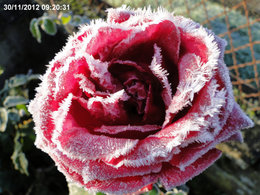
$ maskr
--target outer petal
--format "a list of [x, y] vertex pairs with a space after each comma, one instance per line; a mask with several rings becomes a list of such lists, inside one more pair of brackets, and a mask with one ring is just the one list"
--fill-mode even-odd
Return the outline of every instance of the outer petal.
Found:
[[171, 103], [166, 111], [166, 115], [164, 125], [165, 126], [170, 122], [171, 122], [174, 116], [183, 109], [188, 106], [192, 102], [195, 95], [197, 93], [204, 87], [206, 83], [213, 75], [214, 74], [213, 67], [206, 64], [201, 63], [200, 61], [200, 57], [195, 55], [195, 54], [188, 53], [183, 56], [180, 60], [178, 67], [179, 75], [179, 82], [176, 93], [171, 101]]
[[134, 12], [131, 11], [126, 9], [126, 7], [121, 7], [123, 8], [113, 9], [108, 9], [108, 12], [107, 21], [111, 23], [115, 22], [116, 23], [121, 23], [127, 21], [133, 14], [134, 16]]
[[140, 176], [125, 177], [107, 180], [102, 181], [100, 180], [95, 180], [85, 183], [83, 178], [82, 175], [81, 175], [74, 171], [70, 168], [72, 166], [66, 166], [60, 159], [53, 155], [52, 154], [52, 158], [56, 161], [55, 162], [59, 164], [58, 168], [63, 174], [67, 176], [67, 179], [71, 181], [75, 181], [88, 189], [88, 191], [98, 192], [102, 191], [103, 192], [117, 194], [122, 194], [128, 192], [128, 193], [135, 192], [144, 187], [152, 183], [155, 183], [158, 177], [156, 174], [151, 174]]
[[91, 129], [94, 126], [98, 126], [100, 122], [94, 117], [86, 110], [81, 107], [77, 101], [73, 100], [73, 95], [69, 94], [68, 96], [60, 106], [59, 110], [52, 115], [55, 119], [55, 130], [52, 137], [52, 141], [56, 144], [60, 151], [61, 151], [70, 157], [75, 159], [79, 159], [83, 160], [87, 159], [91, 159], [93, 160], [101, 158], [108, 158], [117, 157], [120, 155], [124, 155], [132, 150], [138, 142], [138, 140], [130, 139], [111, 138], [103, 135], [95, 135], [91, 133]]
[[241, 128], [242, 129], [247, 128], [252, 126], [253, 124], [251, 120], [243, 113], [237, 104], [236, 103], [226, 123], [221, 131], [214, 139], [214, 140], [204, 143], [193, 143], [181, 149], [180, 153], [173, 155], [172, 159], [170, 162], [172, 165], [177, 167], [181, 169], [181, 170], [185, 169], [186, 166], [188, 166], [199, 158], [210, 150], [210, 149], [215, 148], [216, 145], [226, 140], [235, 135], [237, 136], [237, 134]]
[[212, 149], [202, 156], [196, 161], [192, 164], [190, 165], [183, 171], [175, 167], [170, 167], [164, 171], [163, 170], [160, 176], [160, 180], [164, 187], [168, 190], [176, 186], [182, 185], [195, 176], [199, 174], [207, 168], [212, 164], [221, 156], [221, 152], [220, 151], [216, 149]]
[[110, 56], [112, 52], [114, 47], [121, 41], [129, 36], [131, 32], [131, 30], [125, 30], [118, 28], [114, 28], [109, 26], [105, 26], [98, 29], [97, 29], [95, 33], [96, 33], [87, 45], [86, 51], [84, 52], [87, 52], [92, 55], [95, 59], [99, 59], [102, 61], [106, 61], [109, 56]]
[[69, 170], [74, 171], [82, 176], [84, 183], [87, 183], [94, 180], [100, 180], [100, 181], [113, 179], [118, 178], [137, 176], [140, 176], [148, 174], [156, 173], [160, 172], [160, 171], [162, 167], [161, 163], [155, 165], [149, 166], [144, 166], [136, 168], [132, 168], [123, 166], [119, 168], [115, 168], [108, 165], [99, 160], [91, 160], [83, 161], [75, 159], [72, 159], [58, 151], [59, 150], [54, 150], [52, 154], [54, 157], [60, 159], [56, 162], [58, 167], [59, 165], [60, 167], [60, 162], [70, 168], [69, 169]]

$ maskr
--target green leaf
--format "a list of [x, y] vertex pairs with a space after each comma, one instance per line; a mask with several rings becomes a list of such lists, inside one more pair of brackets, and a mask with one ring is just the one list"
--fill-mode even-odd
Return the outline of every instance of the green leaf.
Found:
[[26, 104], [30, 101], [29, 100], [21, 96], [7, 96], [3, 103], [3, 105], [7, 108], [22, 104]]
[[40, 74], [30, 74], [32, 75], [28, 75], [27, 79], [27, 83], [28, 82], [32, 80], [38, 80], [40, 78]]
[[105, 195], [105, 193], [99, 192], [97, 192], [96, 195]]
[[8, 84], [9, 88], [12, 88], [24, 85], [25, 84], [32, 80], [39, 79], [39, 75], [37, 74], [33, 74], [27, 73], [29, 74], [18, 74], [10, 78]]
[[4, 132], [6, 129], [7, 124], [8, 120], [8, 116], [7, 112], [5, 108], [0, 108], [0, 132]]
[[67, 13], [63, 13], [61, 17], [61, 21], [63, 25], [65, 25], [69, 23], [71, 19], [71, 15]]
[[77, 15], [76, 15], [73, 17], [73, 21], [79, 23], [81, 22], [81, 16]]
[[69, 195], [89, 195], [93, 194], [87, 191], [82, 187], [81, 187], [76, 184], [72, 183], [68, 183], [69, 193]]
[[29, 175], [28, 168], [28, 161], [24, 153], [22, 152], [16, 153], [15, 151], [11, 157], [13, 161], [15, 169], [18, 170], [19, 170], [20, 173], [27, 175]]
[[24, 113], [26, 114], [30, 114], [28, 111], [27, 106], [23, 104], [19, 104], [21, 105], [16, 105], [16, 109], [18, 109], [20, 114], [20, 111], [26, 112]]
[[3, 93], [8, 91], [9, 87], [8, 86], [8, 80], [5, 80], [5, 82], [4, 87], [0, 90], [0, 94], [4, 94]]
[[74, 26], [80, 26], [78, 25], [82, 24], [82, 17], [78, 15], [74, 15], [72, 20], [70, 24]]
[[28, 168], [28, 161], [25, 155], [22, 151], [22, 145], [19, 140], [20, 136], [21, 135], [17, 132], [15, 137], [14, 140], [14, 149], [13, 153], [11, 157], [15, 170], [17, 170], [21, 173], [24, 174], [29, 175]]
[[30, 23], [30, 31], [32, 34], [35, 39], [36, 37], [36, 39], [40, 44], [41, 42], [41, 35], [38, 24], [38, 19], [34, 18], [33, 18]]
[[57, 27], [54, 21], [49, 18], [45, 17], [43, 17], [42, 20], [43, 21], [41, 25], [41, 27], [47, 34], [51, 35], [55, 35], [57, 32]]
[[14, 122], [12, 123], [16, 123], [20, 121], [20, 117], [19, 112], [15, 109], [9, 109], [8, 112], [8, 117], [9, 121]]
[[9, 79], [9, 83], [8, 83], [10, 88], [11, 88], [23, 85], [27, 82], [27, 75], [21, 74], [17, 75], [16, 75], [12, 77]]
[[147, 193], [150, 195], [155, 195], [159, 194], [157, 190], [155, 189], [153, 189]]
[[154, 186], [153, 189], [147, 192], [143, 193], [143, 195], [156, 195], [160, 194], [156, 188]]

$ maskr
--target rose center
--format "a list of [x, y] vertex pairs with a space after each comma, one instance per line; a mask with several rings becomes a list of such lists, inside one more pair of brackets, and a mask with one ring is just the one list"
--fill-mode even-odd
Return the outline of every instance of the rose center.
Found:
[[127, 81], [123, 83], [124, 86], [128, 95], [131, 96], [132, 100], [136, 104], [137, 108], [138, 115], [139, 114], [143, 114], [144, 112], [145, 103], [147, 96], [147, 88], [146, 84], [139, 80], [135, 79], [128, 79]]
[[161, 95], [162, 90], [162, 86], [158, 79], [154, 75], [149, 68], [148, 65], [143, 64], [141, 65], [131, 61], [112, 60], [109, 65], [108, 70], [111, 74], [114, 79], [115, 85], [117, 85], [118, 90], [121, 90], [123, 88], [129, 97], [129, 99], [123, 102], [123, 105], [128, 117], [131, 122], [129, 123], [136, 125], [145, 123], [161, 125], [164, 119], [165, 113], [165, 107]]
[[124, 85], [126, 88], [127, 93], [132, 97], [138, 100], [142, 100], [146, 99], [147, 96], [145, 84], [139, 81], [133, 80], [131, 80], [126, 82], [125, 81]]

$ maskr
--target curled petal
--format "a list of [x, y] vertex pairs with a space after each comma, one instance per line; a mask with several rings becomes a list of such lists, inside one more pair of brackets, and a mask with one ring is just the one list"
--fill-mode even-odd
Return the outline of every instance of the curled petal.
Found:
[[220, 151], [216, 149], [212, 149], [198, 159], [190, 165], [186, 167], [184, 171], [180, 170], [180, 169], [173, 166], [170, 166], [163, 171], [162, 172], [159, 179], [163, 185], [167, 190], [169, 190], [174, 187], [177, 186], [181, 185], [185, 183], [193, 177], [199, 174], [206, 169], [216, 161], [221, 155], [221, 151]]
[[[137, 176], [142, 176], [147, 174], [158, 173], [160, 172], [162, 167], [161, 163], [150, 166], [144, 166], [136, 168], [131, 168], [123, 166], [119, 168], [115, 168], [110, 166], [99, 160], [93, 160], [83, 161], [76, 159], [69, 158], [68, 156], [57, 150], [54, 150], [52, 155], [61, 160], [57, 161], [58, 164], [62, 162], [62, 164], [68, 167], [70, 167], [70, 170], [73, 171], [82, 176], [84, 183], [87, 183], [91, 181], [97, 180], [101, 181], [119, 178]], [[73, 166], [70, 165], [73, 164]]]
[[52, 155], [52, 158], [57, 162], [59, 166], [58, 167], [60, 171], [66, 175], [68, 180], [75, 181], [80, 184], [85, 186], [90, 192], [98, 192], [98, 191], [116, 194], [122, 194], [126, 192], [126, 191], [130, 193], [135, 192], [144, 187], [151, 184], [151, 183], [155, 183], [158, 177], [156, 174], [148, 174], [140, 176], [119, 177], [119, 178], [112, 179], [106, 180], [93, 180], [88, 182], [84, 182], [83, 176], [78, 173], [70, 168], [72, 166], [66, 166], [61, 159], [54, 155]]
[[[171, 21], [166, 20], [161, 22], [158, 21], [158, 24], [154, 24], [152, 23], [147, 26], [144, 30], [137, 28], [128, 39], [126, 39], [119, 44], [115, 47], [113, 52], [115, 56], [114, 57], [122, 58], [126, 60], [126, 59], [138, 62], [149, 62], [151, 58], [146, 61], [147, 57], [143, 56], [143, 54], [138, 54], [135, 52], [140, 51], [140, 48], [147, 49], [146, 56], [151, 50], [151, 57], [153, 52], [153, 44], [155, 43], [164, 50], [164, 54], [171, 59], [174, 64], [178, 64], [179, 54], [180, 38], [179, 31]], [[168, 39], [163, 39], [168, 36]], [[166, 67], [170, 69], [172, 67]]]
[[117, 9], [108, 9], [108, 12], [107, 21], [111, 23], [113, 22], [117, 23], [121, 23], [127, 21], [130, 17], [130, 16], [134, 14], [134, 13], [129, 10], [127, 10], [125, 6], [124, 7]]
[[214, 140], [204, 143], [193, 143], [188, 145], [183, 148], [181, 148], [181, 150], [178, 154], [174, 155], [173, 156], [171, 161], [170, 162], [172, 165], [184, 170], [186, 166], [188, 166], [199, 158], [218, 144], [231, 138], [234, 139], [241, 141], [241, 135], [239, 131], [242, 127], [242, 129], [252, 127], [252, 122], [241, 110], [237, 104], [235, 104], [234, 109], [233, 107], [232, 113], [229, 117], [226, 123], [219, 134], [214, 138]]
[[166, 106], [167, 109], [169, 107], [172, 97], [172, 92], [171, 85], [167, 77], [169, 74], [167, 71], [162, 68], [162, 61], [161, 50], [155, 43], [154, 48], [155, 52], [150, 66], [149, 67], [154, 75], [159, 79], [163, 86], [162, 97]]
[[114, 139], [106, 136], [98, 135], [94, 135], [87, 132], [86, 129], [79, 128], [75, 128], [68, 130], [64, 128], [60, 134], [57, 139], [60, 144], [61, 148], [60, 149], [67, 155], [72, 158], [84, 160], [89, 159], [95, 160], [97, 159], [104, 158], [109, 159], [117, 157], [121, 155], [125, 155], [134, 149], [139, 140], [123, 139], [118, 138]]

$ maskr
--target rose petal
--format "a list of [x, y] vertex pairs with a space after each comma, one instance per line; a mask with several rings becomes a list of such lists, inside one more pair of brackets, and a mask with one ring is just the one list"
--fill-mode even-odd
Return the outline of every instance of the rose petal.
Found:
[[83, 109], [77, 101], [72, 99], [72, 95], [67, 98], [67, 99], [57, 112], [55, 115], [60, 116], [55, 118], [55, 128], [54, 134], [52, 140], [62, 152], [72, 158], [81, 159], [96, 159], [105, 157], [108, 159], [113, 157], [117, 157], [120, 155], [124, 155], [133, 149], [138, 142], [138, 140], [128, 139], [114, 139], [106, 136], [100, 135], [94, 135], [90, 133], [91, 129], [92, 128], [99, 125], [100, 121], [96, 120], [87, 110]]
[[[88, 123], [90, 130], [95, 120], [92, 116], [77, 103], [77, 101], [73, 100], [73, 95], [69, 94], [67, 98], [61, 103], [59, 109], [52, 114], [55, 119], [55, 130], [52, 136], [51, 141], [56, 144], [58, 148], [70, 157], [78, 159], [97, 159], [106, 156], [107, 158], [111, 157], [115, 157], [122, 154], [125, 154], [133, 149], [133, 147], [137, 144], [138, 140], [120, 139], [115, 139], [104, 136], [92, 135], [87, 128], [82, 128], [87, 126]], [[85, 125], [81, 125], [84, 121]], [[98, 122], [94, 125], [98, 125]]]
[[[219, 57], [219, 53], [218, 49], [219, 49], [215, 44], [215, 37], [213, 33], [209, 31], [208, 31], [197, 23], [196, 23], [190, 19], [182, 17], [183, 16], [177, 16], [173, 18], [173, 19], [176, 26], [179, 27], [180, 31], [181, 40], [180, 51], [180, 56], [183, 56], [184, 54], [191, 53], [195, 54], [195, 55], [200, 57], [203, 63], [207, 63], [207, 62], [212, 60], [210, 56], [212, 53], [214, 57]], [[213, 54], [214, 50], [215, 54]]]
[[155, 43], [154, 45], [154, 54], [153, 59], [150, 66], [149, 67], [152, 72], [160, 81], [163, 87], [163, 90], [161, 95], [164, 101], [166, 108], [167, 109], [171, 102], [172, 97], [172, 93], [171, 84], [170, 84], [167, 76], [170, 74], [165, 70], [162, 67], [162, 59], [161, 50]]
[[157, 125], [139, 125], [141, 126], [126, 125], [110, 126], [102, 125], [101, 127], [97, 128], [94, 129], [94, 132], [98, 132], [108, 136], [112, 134], [114, 138], [123, 137], [139, 139], [141, 139], [145, 137], [154, 132], [156, 132], [161, 129], [161, 126]]
[[[175, 70], [174, 64], [177, 65], [179, 57], [179, 53], [180, 39], [179, 31], [171, 21], [167, 20], [155, 24], [151, 24], [141, 31], [137, 28], [132, 34], [134, 35], [126, 39], [116, 46], [113, 51], [113, 58], [118, 58], [124, 60], [129, 60], [134, 61], [138, 63], [142, 63], [149, 64], [151, 61], [153, 54], [153, 46], [155, 43], [161, 48], [163, 52], [164, 62], [167, 62], [167, 57], [171, 62], [165, 65], [165, 69], [172, 74], [174, 74]], [[147, 51], [142, 53], [138, 51]], [[167, 37], [167, 39], [164, 38]]]
[[88, 43], [85, 52], [89, 53], [91, 55], [96, 59], [98, 59], [102, 61], [107, 61], [107, 59], [111, 54], [113, 50], [114, 47], [121, 41], [127, 38], [130, 34], [132, 30], [125, 30], [118, 28], [114, 28], [106, 24], [104, 24], [105, 26], [98, 28], [93, 34], [95, 33], [95, 36], [92, 36], [92, 39]]
[[[62, 51], [56, 54], [55, 58], [51, 61], [48, 69], [44, 76], [41, 77], [42, 82], [38, 88], [36, 89], [37, 93], [34, 100], [31, 101], [28, 108], [29, 112], [33, 113], [33, 119], [35, 123], [35, 130], [37, 135], [35, 144], [40, 148], [45, 148], [52, 144], [51, 140], [51, 136], [54, 125], [52, 121], [52, 112], [57, 110], [60, 102], [55, 100], [54, 95], [55, 79], [57, 74], [66, 62], [70, 56], [74, 56], [74, 46], [73, 48], [74, 38], [70, 37], [67, 44]], [[38, 112], [40, 110], [43, 112]], [[66, 93], [65, 95], [64, 97], [66, 97]]]
[[197, 35], [199, 34], [193, 35], [191, 34], [182, 30], [181, 31], [181, 36], [180, 55], [184, 55], [188, 53], [192, 53], [200, 57], [203, 63], [206, 63], [208, 60], [208, 49], [203, 39], [205, 37], [201, 37]]
[[239, 130], [238, 132], [231, 136], [227, 139], [226, 138], [225, 142], [234, 141], [238, 141], [242, 143], [243, 141], [243, 136], [241, 132]]
[[72, 170], [71, 169], [69, 165], [69, 167], [64, 164], [60, 159], [54, 156], [53, 157], [56, 162], [60, 162], [58, 167], [61, 172], [66, 176], [68, 180], [76, 181], [87, 188], [88, 188], [88, 191], [98, 192], [102, 191], [107, 193], [120, 194], [127, 192], [132, 193], [130, 192], [135, 192], [144, 187], [151, 184], [151, 183], [155, 183], [157, 178], [157, 175], [153, 174], [151, 174], [140, 176], [125, 177], [107, 180], [102, 181], [98, 180], [95, 180], [85, 183], [82, 176], [76, 172]]
[[124, 7], [116, 9], [111, 9], [113, 8], [108, 9], [107, 21], [111, 23], [115, 22], [116, 23], [121, 23], [127, 21], [130, 17], [130, 16], [134, 14], [133, 12], [132, 12], [124, 6]]
[[[130, 124], [136, 125], [145, 124], [156, 124], [161, 125], [163, 122], [165, 113], [164, 108], [164, 103], [160, 94], [162, 89], [162, 87], [158, 79], [151, 72], [148, 67], [143, 67], [129, 60], [126, 61], [118, 60], [110, 62], [112, 63], [109, 66], [109, 71], [122, 85], [131, 98], [129, 101], [125, 102], [125, 109], [128, 114], [128, 119]], [[136, 81], [134, 85], [132, 81]], [[136, 109], [136, 112], [132, 111]]]
[[99, 160], [94, 161], [92, 160], [85, 161], [81, 161], [77, 159], [72, 159], [58, 151], [59, 150], [54, 150], [52, 155], [56, 157], [55, 158], [59, 159], [57, 162], [57, 167], [61, 161], [65, 166], [70, 167], [70, 170], [72, 170], [81, 175], [83, 179], [84, 183], [91, 182], [89, 181], [96, 180], [100, 180], [100, 181], [118, 178], [133, 176], [140, 176], [153, 173], [158, 173], [161, 169], [162, 165], [160, 164], [161, 163], [150, 166], [146, 166], [135, 168], [127, 167], [123, 166], [119, 168], [115, 168], [108, 165]]
[[150, 166], [146, 166], [135, 168], [131, 168], [123, 166], [119, 168], [115, 168], [107, 165], [103, 163], [91, 162], [88, 167], [84, 167], [82, 174], [85, 183], [86, 183], [93, 180], [101, 180], [99, 181], [109, 180], [117, 178], [129, 177], [138, 176], [142, 176], [150, 174], [157, 173], [161, 171], [162, 165], [158, 164]]
[[86, 184], [84, 185], [91, 190], [96, 191], [104, 191], [108, 193], [122, 194], [126, 192], [130, 192], [129, 193], [138, 191], [139, 189], [144, 187], [152, 183], [155, 183], [157, 179], [157, 176], [155, 175], [150, 174], [150, 175], [139, 176], [120, 178], [110, 180], [102, 181], [93, 181]]
[[179, 82], [176, 93], [175, 94], [168, 109], [166, 111], [166, 118], [164, 124], [164, 126], [166, 126], [178, 112], [191, 103], [196, 93], [198, 93], [205, 85], [208, 80], [212, 77], [214, 73], [213, 71], [213, 67], [207, 66], [207, 64], [201, 64], [200, 59], [199, 57], [194, 54], [192, 54], [188, 53], [183, 56], [180, 61], [178, 66], [179, 74]]
[[124, 155], [132, 150], [138, 142], [138, 140], [124, 139], [119, 138], [115, 139], [106, 136], [98, 135], [94, 135], [89, 133], [83, 128], [73, 128], [68, 130], [65, 127], [58, 137], [58, 140], [60, 144], [60, 150], [67, 155], [72, 158], [84, 160], [85, 159], [89, 159], [96, 160], [94, 159], [104, 158], [108, 159], [120, 156], [120, 155]]
[[[42, 78], [43, 82], [41, 84], [36, 90], [38, 92], [35, 97], [35, 99], [31, 101], [29, 106], [28, 108], [29, 112], [33, 113], [33, 115], [32, 115], [35, 125], [35, 129], [34, 127], [36, 134], [37, 134], [35, 143], [38, 147], [43, 149], [48, 146], [53, 144], [52, 143], [51, 138], [54, 125], [52, 119], [52, 112], [58, 109], [59, 105], [59, 102], [55, 101], [52, 95], [54, 91], [50, 89], [50, 86], [54, 86], [55, 70], [53, 73], [49, 68], [47, 72]], [[39, 112], [39, 110], [43, 111], [44, 112]]]
[[[117, 167], [124, 165], [129, 166], [133, 166], [137, 167], [143, 165], [147, 165], [163, 161], [170, 160], [173, 154], [179, 151], [178, 147], [183, 143], [190, 143], [195, 141], [206, 142], [210, 140], [214, 139], [214, 132], [208, 132], [207, 130], [210, 126], [210, 121], [219, 115], [219, 110], [225, 103], [225, 91], [217, 91], [218, 85], [216, 85], [216, 80], [212, 79], [207, 85], [207, 88], [203, 88], [203, 90], [199, 93], [202, 98], [198, 98], [196, 103], [186, 115], [177, 121], [163, 129], [157, 133], [146, 138], [140, 141], [133, 151], [125, 156], [121, 156], [106, 162], [111, 165]], [[158, 161], [158, 157], [159, 157], [161, 161]]]
[[179, 169], [175, 167], [170, 167], [164, 171], [162, 171], [162, 173], [159, 178], [162, 184], [165, 188], [167, 190], [169, 190], [176, 186], [182, 185], [195, 176], [199, 174], [206, 169], [218, 159], [221, 155], [221, 151], [220, 151], [216, 149], [213, 149], [209, 151], [196, 161], [187, 167], [186, 167], [184, 171], [182, 171]]
[[[235, 104], [234, 109], [233, 107], [232, 113], [229, 117], [226, 123], [219, 134], [215, 137], [213, 141], [208, 142], [204, 143], [193, 143], [181, 149], [180, 153], [173, 155], [173, 157], [170, 163], [175, 166], [180, 168], [182, 170], [184, 169], [203, 155], [208, 151], [213, 148], [218, 144], [224, 141], [225, 141], [235, 135], [236, 135], [236, 139], [237, 137], [240, 129], [248, 128], [252, 126], [253, 125], [251, 120], [243, 113], [237, 104]], [[240, 137], [238, 137], [239, 139], [240, 141]]]

